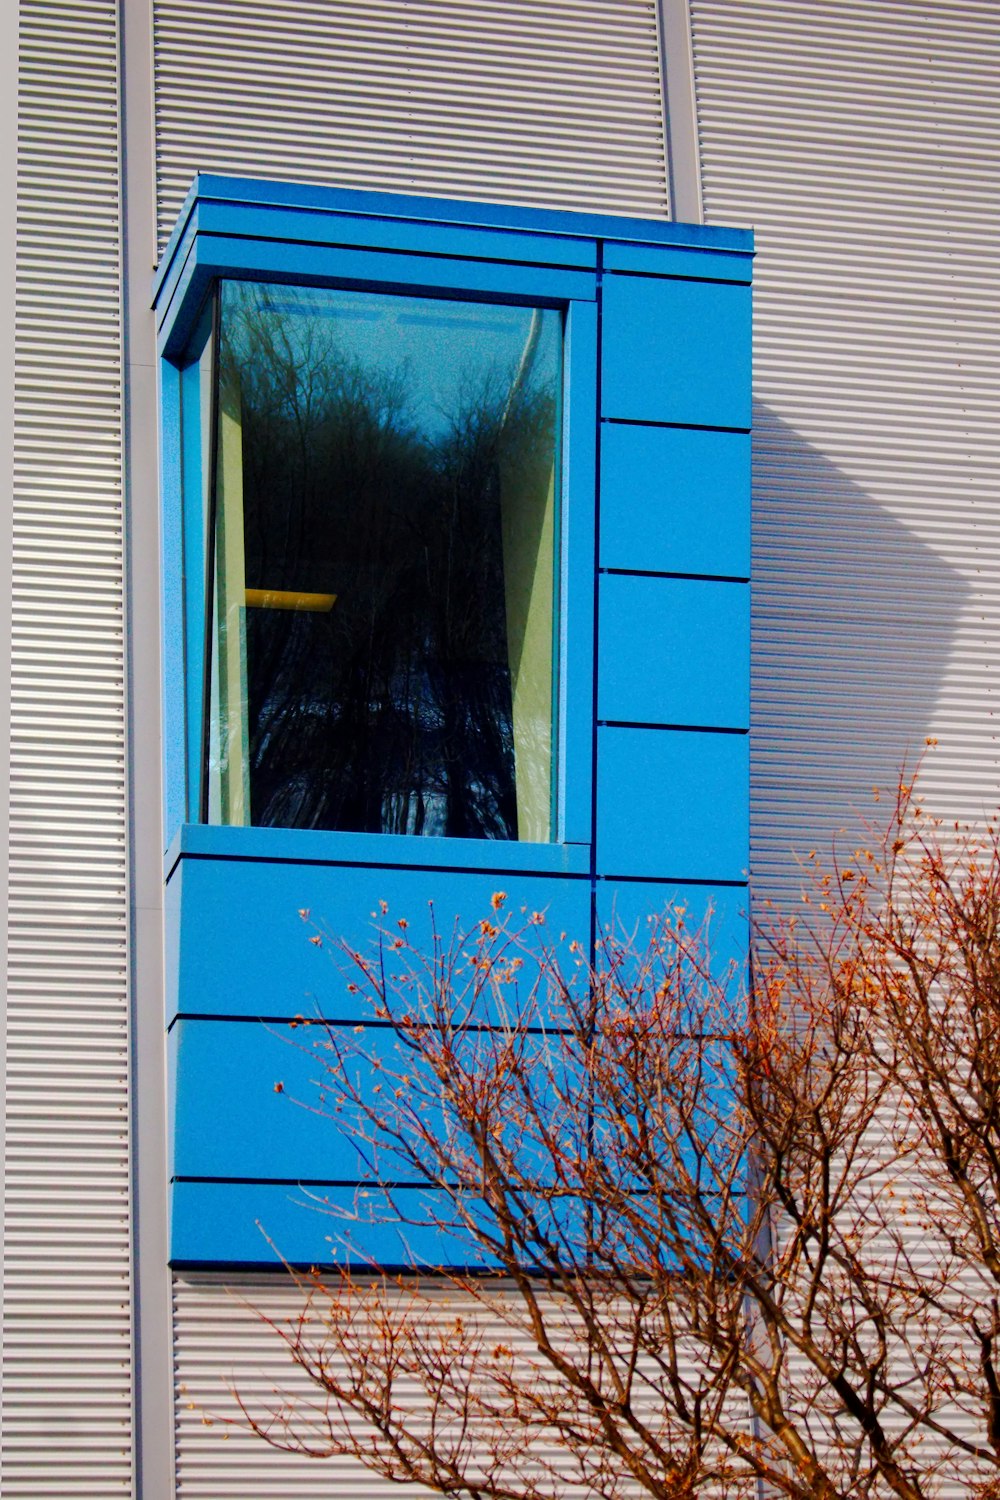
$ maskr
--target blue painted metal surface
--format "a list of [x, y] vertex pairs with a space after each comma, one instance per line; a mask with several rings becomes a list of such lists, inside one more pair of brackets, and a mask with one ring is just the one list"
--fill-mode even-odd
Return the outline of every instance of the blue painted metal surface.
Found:
[[164, 252], [154, 284], [154, 295], [158, 298], [164, 283], [172, 274], [179, 247], [200, 204], [246, 205], [263, 213], [273, 207], [298, 210], [304, 220], [315, 215], [368, 217], [378, 220], [512, 230], [528, 235], [577, 237], [585, 239], [648, 243], [660, 246], [734, 252], [749, 259], [753, 250], [753, 234], [747, 230], [592, 214], [328, 187], [269, 180], [200, 174], [194, 180]]
[[[351, 1036], [362, 1012], [325, 950], [312, 945], [300, 908], [361, 947], [383, 899], [420, 946], [428, 938], [428, 898], [442, 928], [487, 914], [494, 890], [508, 891], [508, 907], [547, 910], [549, 933], [587, 934], [591, 919], [638, 924], [667, 901], [689, 903], [692, 923], [713, 903], [717, 965], [741, 961], [746, 948], [747, 787], [747, 587], [749, 564], [749, 235], [742, 231], [205, 176], [192, 189], [157, 276], [156, 304], [163, 364], [164, 600], [167, 968], [175, 1149], [171, 1254], [178, 1264], [256, 1264], [351, 1259], [389, 1264], [467, 1264], [468, 1249], [441, 1230], [400, 1232], [376, 1186], [352, 1139], [290, 1101], [322, 1086], [314, 1058], [283, 1040], [302, 1036], [279, 1022], [322, 1012]], [[559, 531], [557, 840], [548, 845], [192, 825], [201, 748], [201, 652], [204, 628], [204, 523], [193, 345], [211, 286], [223, 274], [560, 306], [565, 312], [565, 393]], [[320, 1213], [317, 1198], [329, 1196], [341, 1217]]]
[[750, 288], [720, 283], [613, 274], [605, 276], [603, 288], [603, 356], [602, 415], [609, 418], [749, 430], [750, 424]]
[[408, 253], [567, 268], [594, 269], [596, 265], [596, 243], [594, 239], [555, 234], [520, 233], [510, 228], [486, 228], [471, 224], [452, 225], [439, 221], [423, 221], [409, 217], [367, 216], [338, 211], [333, 223], [329, 214], [304, 211], [300, 206], [241, 204], [208, 199], [198, 204], [199, 233], [217, 235], [243, 235], [280, 241], [293, 241]]
[[351, 1113], [337, 1115], [338, 1103], [331, 1091], [329, 1069], [339, 1058], [367, 1103], [412, 1064], [412, 1055], [392, 1029], [380, 1025], [334, 1026], [269, 1023], [253, 1020], [178, 1020], [168, 1038], [175, 1055], [174, 1066], [184, 1085], [177, 1094], [172, 1176], [298, 1180], [350, 1183], [377, 1179], [378, 1171], [391, 1180], [413, 1179], [395, 1158], [373, 1163], [370, 1149], [351, 1126]]
[[567, 392], [564, 437], [564, 467], [561, 498], [562, 526], [558, 613], [558, 654], [563, 685], [559, 696], [557, 742], [559, 797], [557, 836], [568, 845], [591, 844], [593, 723], [591, 706], [593, 690], [594, 574], [597, 506], [597, 378], [598, 346], [596, 306], [577, 303], [571, 308], [567, 321], [564, 367]]
[[589, 845], [561, 844], [534, 844], [523, 842], [314, 830], [186, 824], [176, 831], [165, 857], [165, 877], [171, 873], [178, 860], [186, 857], [277, 861], [301, 864], [334, 864], [438, 870], [481, 871], [497, 873], [584, 874], [589, 872]]
[[688, 428], [604, 422], [601, 433], [601, 564], [603, 568], [749, 579], [750, 570], [750, 434]]
[[680, 884], [664, 882], [599, 880], [596, 891], [596, 912], [599, 929], [618, 944], [629, 942], [639, 954], [648, 943], [658, 919], [665, 917], [672, 927], [680, 927], [689, 938], [704, 937], [713, 972], [720, 981], [730, 977], [737, 983], [745, 981], [749, 944], [749, 892], [745, 883], [731, 886]]
[[749, 687], [750, 609], [749, 588], [741, 583], [615, 574], [603, 575], [600, 587], [600, 613], [598, 715], [602, 721], [740, 729], [749, 729]]
[[162, 710], [165, 729], [163, 743], [164, 815], [166, 830], [175, 829], [187, 817], [187, 727], [188, 685], [186, 676], [183, 505], [181, 398], [181, 374], [174, 366], [162, 361], [159, 368], [161, 525]]
[[[171, 1192], [171, 1261], [177, 1267], [259, 1266], [277, 1268], [283, 1263], [305, 1266], [336, 1261], [393, 1268], [452, 1266], [483, 1267], [486, 1263], [461, 1235], [434, 1224], [435, 1195], [429, 1190], [407, 1185], [394, 1191], [392, 1199], [372, 1186], [336, 1186], [327, 1184], [193, 1181], [175, 1180]], [[413, 1225], [401, 1224], [395, 1205], [425, 1223]]]
[[[285, 1018], [322, 1016], [334, 1020], [370, 1019], [370, 1010], [346, 985], [357, 976], [349, 957], [337, 947], [336, 938], [367, 955], [373, 954], [379, 931], [406, 919], [408, 939], [423, 952], [430, 951], [433, 930], [448, 944], [457, 926], [467, 930], [486, 917], [495, 920], [491, 899], [498, 890], [507, 896], [504, 908], [515, 927], [536, 911], [546, 916], [544, 932], [557, 939], [562, 931], [586, 943], [590, 918], [590, 881], [586, 876], [574, 878], [409, 869], [392, 866], [367, 867], [182, 858], [166, 887], [167, 921], [168, 1021], [180, 1014]], [[323, 947], [310, 941], [324, 933]]]
[[748, 735], [678, 730], [606, 727], [598, 730], [597, 852], [598, 868], [610, 876], [649, 876], [678, 881], [741, 882], [747, 878], [748, 854], [749, 786]]
[[609, 240], [604, 247], [603, 266], [605, 271], [620, 271], [642, 274], [742, 283], [749, 285], [751, 278], [751, 264], [746, 255], [727, 250], [716, 250], [705, 248], [685, 250], [677, 248], [666, 262], [660, 245]]

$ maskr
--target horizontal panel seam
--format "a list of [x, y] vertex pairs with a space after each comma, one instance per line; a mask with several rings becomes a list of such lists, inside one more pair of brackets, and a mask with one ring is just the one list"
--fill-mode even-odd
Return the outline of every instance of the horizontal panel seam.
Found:
[[637, 721], [627, 721], [607, 719], [600, 719], [596, 722], [599, 728], [631, 729], [691, 733], [706, 733], [731, 736], [748, 736], [750, 727], [740, 727], [709, 725], [699, 725]]
[[[583, 277], [594, 277], [594, 267], [570, 264], [557, 260], [525, 260], [517, 256], [503, 257], [469, 253], [453, 250], [416, 249], [410, 246], [388, 246], [375, 243], [370, 245], [330, 240], [301, 239], [283, 234], [257, 234], [220, 229], [199, 228], [196, 232], [197, 240], [203, 242], [219, 239], [297, 247], [311, 250], [328, 249], [380, 256], [404, 256], [441, 262], [473, 263], [502, 266], [522, 266], [528, 271], [549, 269], [575, 273]], [[540, 243], [546, 237], [538, 235]]]
[[722, 432], [747, 435], [751, 432], [750, 426], [729, 426], [718, 424], [706, 424], [687, 422], [668, 422], [634, 418], [607, 416], [602, 415], [600, 419], [602, 423], [611, 425], [648, 428]]
[[[525, 876], [542, 879], [589, 881], [589, 874], [584, 871], [541, 869], [525, 866], [512, 867], [400, 862], [385, 860], [356, 860], [331, 857], [244, 854], [224, 852], [211, 852], [182, 850], [170, 868], [170, 876], [184, 860], [220, 862], [252, 863], [381, 870], [388, 872], [412, 871], [427, 874], [449, 874], [494, 875], [498, 877]], [[585, 848], [581, 844], [564, 847]]]
[[644, 569], [636, 569], [616, 567], [601, 567], [598, 571], [602, 576], [615, 577], [628, 577], [692, 581], [700, 581], [743, 585], [747, 585], [750, 581], [749, 575], [727, 575]]

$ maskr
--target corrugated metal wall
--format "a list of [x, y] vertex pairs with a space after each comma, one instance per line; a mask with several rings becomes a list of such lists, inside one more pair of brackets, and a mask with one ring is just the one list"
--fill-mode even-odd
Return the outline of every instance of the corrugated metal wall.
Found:
[[8, 1497], [114, 1496], [131, 1486], [130, 1182], [128, 1149], [121, 430], [120, 201], [118, 105], [118, 7], [114, 0], [23, 0], [20, 7], [19, 138], [13, 591], [11, 880], [8, 1008], [3, 1493]]
[[257, 1308], [280, 1324], [293, 1318], [302, 1309], [302, 1295], [289, 1282], [232, 1276], [225, 1288], [210, 1276], [189, 1276], [175, 1279], [175, 1313], [177, 1324], [178, 1495], [184, 1497], [214, 1497], [218, 1500], [338, 1500], [357, 1500], [358, 1496], [426, 1497], [428, 1492], [418, 1486], [387, 1485], [346, 1459], [313, 1460], [275, 1450], [242, 1429], [225, 1424], [241, 1417], [229, 1388], [234, 1385], [250, 1409], [262, 1413], [270, 1403], [271, 1392], [283, 1390], [309, 1401], [322, 1396], [295, 1368], [276, 1335], [262, 1324]]
[[871, 787], [891, 785], [901, 758], [918, 754], [927, 735], [939, 738], [921, 777], [927, 803], [949, 816], [976, 819], [1000, 802], [1000, 672], [1000, 239], [996, 189], [1000, 168], [1000, 33], [995, 6], [949, 0], [882, 0], [876, 5], [840, 0], [693, 0], [692, 15], [706, 214], [710, 222], [756, 226], [755, 327], [753, 858], [758, 893], [799, 884], [787, 851], [828, 850], [837, 828], [857, 825], [856, 810], [872, 811]]
[[162, 244], [197, 169], [334, 184], [660, 216], [667, 210], [654, 0], [336, 0], [295, 0], [295, 4], [253, 0], [154, 0], [158, 195]]
[[[692, 0], [693, 41], [706, 218], [755, 225], [754, 588], [752, 754], [752, 855], [755, 893], [790, 901], [802, 881], [790, 851], [853, 849], [863, 816], [879, 818], [871, 788], [891, 788], [904, 755], [912, 761], [933, 737], [920, 779], [926, 806], [947, 817], [977, 822], [1000, 801], [1000, 248], [996, 185], [1000, 171], [1000, 30], [994, 5], [928, 0]], [[973, 1476], [941, 1493], [967, 1494]]]

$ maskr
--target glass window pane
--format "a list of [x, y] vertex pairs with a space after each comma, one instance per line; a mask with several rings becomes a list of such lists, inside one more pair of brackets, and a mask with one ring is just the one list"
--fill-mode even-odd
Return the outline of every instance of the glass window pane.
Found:
[[552, 838], [557, 550], [562, 321], [558, 310], [228, 281], [221, 288], [221, 332], [216, 386], [210, 710], [207, 731], [207, 817], [211, 822], [542, 841]]

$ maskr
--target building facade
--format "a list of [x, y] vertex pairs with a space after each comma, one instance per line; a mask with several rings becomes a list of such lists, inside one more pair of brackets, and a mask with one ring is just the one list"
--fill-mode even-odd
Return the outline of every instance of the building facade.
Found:
[[[126, 0], [22, 0], [18, 9], [17, 299], [14, 368], [6, 1099], [4, 1493], [13, 1496], [307, 1496], [378, 1488], [345, 1464], [293, 1461], [204, 1418], [226, 1408], [227, 1381], [249, 1391], [287, 1378], [281, 1351], [253, 1308], [281, 1316], [297, 1295], [231, 1237], [216, 1193], [190, 1215], [213, 1243], [171, 1252], [167, 1182], [307, 1177], [301, 1165], [246, 1169], [196, 1155], [213, 1134], [196, 1068], [216, 1068], [211, 1049], [187, 1067], [191, 1165], [173, 1157], [168, 1017], [175, 999], [194, 1040], [235, 1019], [252, 978], [246, 926], [223, 933], [206, 979], [212, 934], [190, 932], [207, 911], [273, 919], [280, 903], [314, 904], [277, 878], [212, 890], [212, 861], [234, 865], [232, 836], [282, 833], [169, 810], [180, 756], [185, 800], [209, 734], [190, 748], [170, 703], [212, 699], [175, 655], [191, 593], [170, 586], [170, 462], [195, 448], [172, 421], [161, 360], [186, 314], [174, 305], [171, 262], [196, 209], [201, 236], [233, 239], [217, 277], [248, 275], [250, 246], [269, 241], [258, 219], [209, 223], [208, 212], [325, 214], [323, 232], [298, 221], [271, 240], [424, 260], [422, 275], [254, 263], [258, 283], [336, 286], [364, 296], [441, 293], [508, 308], [598, 307], [609, 359], [624, 358], [630, 398], [652, 384], [642, 364], [686, 326], [674, 303], [636, 351], [613, 329], [615, 277], [739, 296], [747, 284], [732, 272], [755, 232], [749, 864], [755, 895], [792, 899], [807, 851], [854, 845], [873, 796], [933, 739], [920, 779], [926, 805], [949, 820], [989, 818], [999, 798], [995, 659], [999, 635], [1000, 261], [994, 191], [1000, 155], [1000, 29], [992, 6], [947, 0], [887, 0], [876, 7], [822, 0], [498, 0], [491, 4]], [[711, 592], [723, 667], [701, 666], [679, 707], [684, 664], [642, 673], [638, 706], [627, 673], [577, 733], [706, 735], [729, 756], [712, 799], [726, 830], [744, 825], [739, 618], [745, 588], [738, 506], [711, 528], [712, 554], [657, 560], [654, 545], [687, 464], [695, 510], [722, 469], [724, 497], [740, 493], [740, 460], [656, 448], [746, 433], [743, 408], [713, 406], [726, 383], [713, 359], [738, 356], [741, 333], [700, 299], [683, 346], [706, 349], [702, 406], [602, 407], [601, 438], [601, 497], [644, 491], [632, 545], [602, 519], [603, 558], [590, 539], [589, 599], [634, 626], [648, 590], [666, 581], [702, 592], [682, 609], [688, 635]], [[591, 851], [526, 873], [586, 891], [587, 921], [606, 879], [637, 889], [687, 876], [701, 886], [741, 892], [746, 873], [738, 839], [698, 868], [657, 863], [658, 836], [601, 864], [601, 834], [548, 793], [531, 846]], [[345, 219], [379, 221], [380, 241], [351, 242]], [[277, 591], [332, 599], [338, 590], [293, 579]], [[625, 452], [643, 430], [691, 435]], [[478, 267], [479, 280], [426, 268], [446, 259]], [[702, 854], [714, 823], [704, 807], [691, 839]], [[615, 371], [593, 364], [591, 376], [612, 403]], [[662, 786], [684, 770], [660, 764], [639, 783]], [[183, 822], [190, 829], [165, 873], [164, 850]], [[601, 646], [592, 640], [580, 671], [595, 681]], [[671, 609], [660, 592], [648, 607], [660, 631]], [[259, 873], [276, 851], [262, 845], [245, 864]], [[731, 679], [713, 703], [694, 688]], [[503, 252], [470, 239], [501, 232]], [[260, 949], [282, 973], [278, 943]], [[560, 782], [579, 789], [590, 764]], [[337, 868], [371, 869], [368, 853]]]

